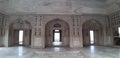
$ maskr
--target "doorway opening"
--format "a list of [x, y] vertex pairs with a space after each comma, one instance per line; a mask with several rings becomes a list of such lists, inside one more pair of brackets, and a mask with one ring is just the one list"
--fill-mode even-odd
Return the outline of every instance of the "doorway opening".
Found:
[[90, 44], [93, 45], [94, 43], [94, 31], [92, 30], [88, 31], [90, 32]]
[[61, 38], [61, 30], [56, 30], [58, 29], [54, 30], [53, 31], [53, 46], [61, 46], [62, 45]]
[[118, 27], [118, 32], [120, 38], [120, 27]]
[[120, 46], [120, 27], [118, 27], [118, 32], [115, 32], [114, 43], [115, 45]]
[[19, 30], [19, 45], [23, 45], [23, 30]]

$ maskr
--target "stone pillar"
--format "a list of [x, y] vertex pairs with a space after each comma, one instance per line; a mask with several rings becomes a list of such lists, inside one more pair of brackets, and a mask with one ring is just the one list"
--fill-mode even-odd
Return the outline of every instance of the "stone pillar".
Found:
[[73, 48], [78, 48], [83, 47], [82, 40], [83, 42], [82, 37], [82, 26], [80, 24], [80, 19], [79, 21], [80, 16], [74, 16], [72, 17], [73, 23], [72, 21], [73, 25], [71, 26], [70, 27], [71, 31], [70, 29], [71, 36], [70, 34], [71, 39], [70, 42], [71, 42], [70, 45], [71, 43], [70, 47]]
[[82, 28], [79, 28], [78, 32], [76, 29], [76, 33], [73, 37], [73, 35], [69, 36], [71, 37], [70, 44], [70, 48], [79, 48], [83, 47], [83, 43], [81, 42], [83, 42], [82, 33]]
[[6, 28], [5, 31], [5, 35], [3, 36], [4, 42], [4, 46], [7, 47], [9, 46], [9, 41], [8, 43], [9, 37], [9, 29]]
[[42, 20], [43, 18], [43, 16], [38, 16], [40, 15], [36, 16], [35, 15], [35, 20], [32, 31], [32, 36], [31, 43], [32, 41], [31, 46], [33, 48], [45, 48], [44, 39], [44, 32], [45, 34], [44, 30], [45, 26], [44, 28], [44, 24]]
[[3, 44], [3, 36], [4, 35], [0, 36], [0, 46], [3, 46], [4, 42]]
[[83, 47], [83, 36], [82, 29], [82, 25], [79, 30], [80, 30], [79, 33], [80, 45], [80, 47]]
[[[40, 35], [38, 36], [38, 35], [34, 35], [35, 32], [34, 30], [32, 31], [32, 39], [31, 42], [33, 42], [31, 43], [31, 48], [45, 48], [45, 45], [44, 45], [44, 34], [43, 31], [41, 31], [41, 36]], [[41, 29], [42, 30], [42, 29]]]

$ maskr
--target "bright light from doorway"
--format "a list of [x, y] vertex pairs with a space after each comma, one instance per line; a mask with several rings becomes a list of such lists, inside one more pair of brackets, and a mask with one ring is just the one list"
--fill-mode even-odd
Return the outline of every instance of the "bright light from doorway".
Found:
[[94, 44], [94, 31], [92, 30], [90, 30], [90, 43], [93, 44]]
[[54, 40], [53, 45], [56, 46], [60, 46], [62, 43], [60, 39], [61, 39], [60, 36], [61, 38], [60, 34], [60, 30], [55, 30], [54, 35]]
[[54, 41], [56, 42], [60, 42], [60, 33], [54, 33]]
[[20, 30], [19, 33], [19, 44], [22, 45], [23, 43], [23, 30]]
[[120, 27], [118, 27], [118, 28], [119, 38], [120, 36]]

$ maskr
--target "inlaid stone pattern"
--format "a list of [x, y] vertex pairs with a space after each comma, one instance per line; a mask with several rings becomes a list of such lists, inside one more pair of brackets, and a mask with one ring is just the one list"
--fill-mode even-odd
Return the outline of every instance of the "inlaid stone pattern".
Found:
[[80, 21], [80, 17], [82, 16], [78, 15], [74, 15], [76, 16], [70, 16], [72, 17], [73, 27], [73, 35], [75, 36], [79, 36], [79, 31]]
[[109, 15], [110, 23], [113, 27], [120, 25], [120, 11], [116, 11], [116, 12]]
[[108, 0], [109, 1], [105, 4], [108, 6], [106, 8], [107, 12], [106, 10], [107, 14], [109, 14], [114, 13], [120, 10], [120, 1], [119, 0], [117, 1], [111, 0], [111, 2]]
[[35, 22], [34, 27], [34, 31], [35, 31], [34, 35], [37, 36], [41, 36], [41, 31], [42, 21], [43, 17], [41, 16], [35, 16], [34, 24]]

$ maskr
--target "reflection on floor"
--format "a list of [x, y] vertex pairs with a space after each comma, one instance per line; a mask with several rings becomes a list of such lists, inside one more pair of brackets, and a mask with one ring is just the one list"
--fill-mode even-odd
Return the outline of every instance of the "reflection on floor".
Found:
[[84, 48], [75, 49], [65, 48], [61, 47], [63, 48], [57, 47], [52, 48], [40, 49], [36, 49], [28, 48], [20, 46], [18, 47], [7, 47], [9, 48], [4, 47], [0, 47], [0, 58], [120, 58], [120, 48], [118, 47], [110, 47], [96, 46], [92, 46]]
[[62, 44], [62, 42], [53, 42], [53, 46], [61, 46]]

